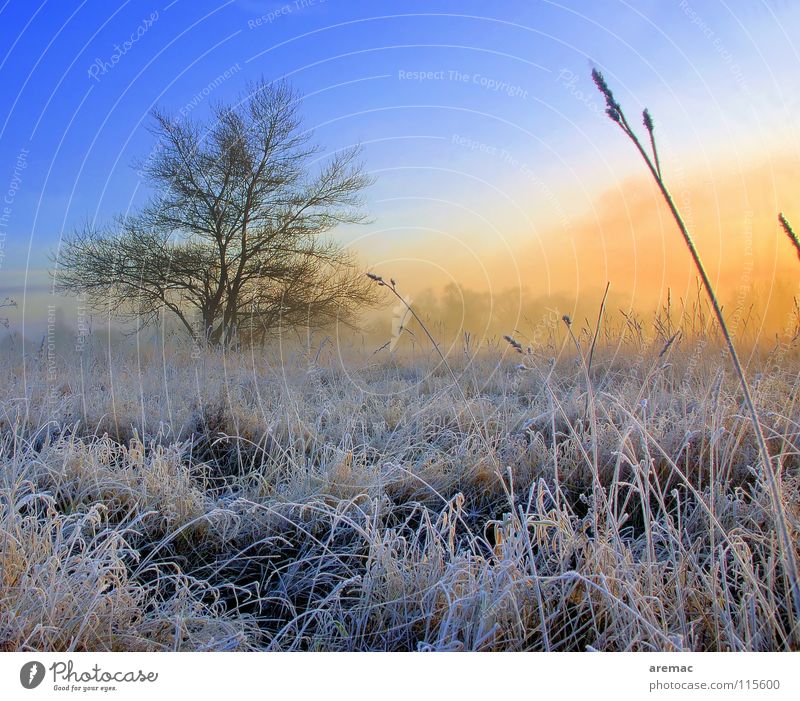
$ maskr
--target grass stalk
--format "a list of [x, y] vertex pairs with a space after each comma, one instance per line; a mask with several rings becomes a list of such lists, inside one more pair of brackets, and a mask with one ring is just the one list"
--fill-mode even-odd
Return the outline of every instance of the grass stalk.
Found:
[[[630, 125], [621, 106], [614, 97], [603, 76], [597, 69], [593, 69], [592, 78], [606, 101], [606, 112], [610, 119], [617, 124], [638, 150], [656, 183], [678, 227], [695, 265], [720, 328], [743, 393], [745, 405], [750, 415], [763, 467], [763, 472], [769, 493], [779, 537], [785, 574], [791, 594], [791, 598], [794, 609], [790, 614], [793, 619], [792, 641], [800, 645], [800, 584], [796, 559], [783, 504], [779, 476], [774, 467], [751, 391], [715, 291], [692, 238], [663, 178], [655, 144], [654, 124], [649, 112], [645, 109], [643, 115], [643, 123], [648, 132], [652, 149], [652, 158], [648, 154], [638, 137]], [[797, 238], [786, 220], [781, 215], [781, 223], [792, 241], [797, 246]]]

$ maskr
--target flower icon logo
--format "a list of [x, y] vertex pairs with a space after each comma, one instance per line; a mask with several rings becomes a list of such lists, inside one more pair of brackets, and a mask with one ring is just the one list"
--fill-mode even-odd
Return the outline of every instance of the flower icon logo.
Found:
[[45, 668], [43, 664], [37, 661], [31, 661], [24, 664], [20, 671], [20, 681], [23, 687], [27, 689], [34, 689], [43, 681], [45, 674]]

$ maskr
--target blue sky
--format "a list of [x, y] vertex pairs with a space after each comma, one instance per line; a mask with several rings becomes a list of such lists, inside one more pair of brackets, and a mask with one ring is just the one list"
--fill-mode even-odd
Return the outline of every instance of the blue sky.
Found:
[[783, 0], [748, 1], [530, 2], [293, 0], [289, 2], [177, 0], [132, 0], [128, 2], [7, 0], [0, 11], [0, 190], [13, 193], [3, 222], [0, 294], [33, 295], [46, 283], [47, 254], [64, 234], [87, 220], [99, 224], [143, 202], [149, 193], [130, 165], [154, 146], [147, 128], [149, 111], [156, 105], [202, 120], [212, 100], [232, 101], [250, 79], [287, 77], [306, 96], [301, 107], [307, 124], [328, 151], [362, 142], [367, 167], [379, 177], [366, 196], [373, 225], [340, 233], [372, 265], [413, 269], [408, 261], [424, 259], [419, 278], [481, 283], [487, 257], [501, 251], [515, 261], [521, 241], [537, 241], [545, 255], [554, 233], [593, 207], [596, 196], [642, 169], [640, 162], [603, 117], [589, 78], [591, 65], [599, 65], [631, 113], [646, 104], [656, 116], [667, 165], [711, 178], [718, 169], [736, 170], [771, 152], [796, 159], [800, 152], [796, 123], [800, 58], [790, 37], [798, 37], [800, 4]]

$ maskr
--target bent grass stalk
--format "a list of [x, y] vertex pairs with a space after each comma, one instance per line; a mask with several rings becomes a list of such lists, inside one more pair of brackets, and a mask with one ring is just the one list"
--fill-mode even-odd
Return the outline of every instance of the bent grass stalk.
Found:
[[380, 287], [385, 287], [401, 302], [423, 330], [428, 338], [440, 359], [450, 375], [468, 410], [472, 414], [467, 398], [463, 391], [456, 375], [436, 341], [428, 329], [426, 325], [416, 312], [397, 290], [395, 280], [390, 278], [388, 283], [379, 275], [372, 273], [366, 273], [367, 277], [376, 283]]
[[[643, 124], [648, 132], [653, 154], [651, 159], [630, 125], [619, 102], [615, 99], [601, 72], [593, 68], [592, 73], [593, 81], [606, 100], [606, 112], [609, 118], [617, 124], [638, 150], [656, 183], [679, 229], [701, 279], [720, 327], [744, 396], [744, 401], [751, 418], [760, 455], [764, 467], [763, 471], [774, 513], [780, 542], [785, 573], [792, 597], [794, 623], [791, 634], [795, 644], [800, 644], [800, 584], [797, 565], [782, 500], [779, 478], [774, 468], [760, 421], [745, 374], [712, 284], [689, 232], [663, 179], [654, 136], [654, 124], [648, 109], [643, 111]], [[780, 222], [800, 255], [800, 244], [786, 219], [780, 214]]]

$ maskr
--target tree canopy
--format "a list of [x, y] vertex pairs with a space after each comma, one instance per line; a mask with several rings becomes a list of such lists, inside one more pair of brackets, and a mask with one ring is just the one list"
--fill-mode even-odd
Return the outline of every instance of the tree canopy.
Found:
[[262, 81], [251, 84], [235, 105], [215, 104], [208, 122], [174, 118], [162, 110], [154, 111], [152, 131], [157, 138], [156, 148], [138, 169], [155, 193], [143, 208], [130, 216], [118, 216], [110, 227], [81, 227], [63, 241], [55, 257], [55, 282], [60, 291], [86, 295], [92, 305], [151, 324], [165, 312], [173, 314], [196, 342], [215, 345], [243, 339], [262, 340], [281, 327], [322, 326], [338, 321], [351, 323], [360, 307], [376, 300], [374, 288], [358, 269], [354, 256], [328, 234], [338, 225], [364, 222], [362, 192], [371, 182], [362, 165], [358, 146], [324, 156], [300, 121], [298, 96], [287, 84]]

